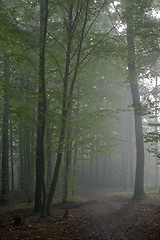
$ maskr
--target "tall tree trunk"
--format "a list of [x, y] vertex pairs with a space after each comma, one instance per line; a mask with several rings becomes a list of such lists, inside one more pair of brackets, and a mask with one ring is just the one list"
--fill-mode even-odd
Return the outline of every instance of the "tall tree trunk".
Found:
[[93, 146], [91, 146], [90, 154], [89, 157], [90, 171], [89, 175], [90, 183], [89, 182], [90, 186], [92, 186], [94, 185], [94, 162], [93, 151], [92, 153]]
[[71, 144], [70, 133], [70, 129], [68, 129], [67, 134], [66, 149], [65, 164], [65, 177], [64, 181], [65, 179], [64, 184], [64, 194], [63, 201], [66, 203], [68, 201], [69, 185], [69, 175], [70, 171], [71, 159]]
[[130, 182], [130, 186], [129, 184], [130, 188], [132, 188], [134, 187], [134, 170], [133, 159], [134, 161], [133, 156], [133, 144], [131, 140], [128, 148], [129, 156], [129, 170]]
[[35, 198], [35, 212], [37, 213], [43, 211], [43, 210], [45, 203], [45, 190], [44, 169], [44, 140], [45, 134], [46, 112], [46, 99], [45, 68], [45, 60], [46, 38], [47, 29], [48, 17], [48, 0], [40, 0], [40, 41], [39, 62], [39, 95], [38, 104], [37, 133], [36, 157], [36, 177]]
[[10, 113], [10, 153], [11, 167], [11, 189], [13, 193], [14, 189], [14, 164], [13, 149], [13, 133], [12, 122], [12, 118]]
[[46, 155], [47, 165], [47, 173], [46, 184], [47, 188], [48, 188], [51, 182], [52, 176], [52, 140], [51, 131], [51, 127], [49, 123], [46, 130], [46, 147], [47, 151]]
[[121, 168], [120, 181], [120, 187], [124, 187], [122, 188], [127, 189], [127, 171], [126, 167], [127, 169], [126, 163], [127, 165], [126, 158], [125, 154], [122, 154], [123, 157], [122, 162]]
[[[63, 111], [62, 117], [61, 130], [59, 139], [58, 148], [58, 152], [56, 161], [56, 165], [55, 166], [52, 180], [48, 195], [46, 209], [46, 213], [49, 214], [50, 214], [52, 200], [55, 192], [58, 178], [60, 168], [62, 159], [63, 152], [63, 148], [65, 136], [66, 120], [67, 116], [66, 113], [66, 109], [64, 113]], [[64, 112], [64, 107], [63, 110]]]
[[[35, 181], [34, 180], [35, 173], [34, 172], [35, 166], [35, 162], [32, 160], [35, 159], [35, 131], [34, 127], [32, 127], [30, 135], [30, 161], [31, 159], [30, 166], [30, 176], [29, 176], [31, 187], [31, 193], [33, 194], [34, 186]], [[34, 197], [32, 194], [32, 200]]]
[[[52, 199], [53, 199], [57, 183], [60, 168], [62, 159], [64, 142], [65, 138], [66, 126], [68, 114], [71, 108], [72, 98], [74, 87], [78, 72], [80, 63], [80, 58], [82, 50], [82, 45], [84, 40], [85, 32], [86, 25], [88, 20], [88, 16], [89, 0], [85, 0], [84, 2], [85, 6], [84, 15], [84, 20], [82, 24], [82, 28], [80, 34], [79, 44], [77, 48], [77, 54], [75, 64], [75, 68], [73, 72], [73, 76], [70, 80], [71, 62], [73, 56], [72, 53], [72, 46], [75, 28], [77, 27], [76, 17], [74, 18], [73, 10], [74, 4], [72, 1], [69, 1], [68, 15], [68, 19], [65, 19], [65, 24], [67, 31], [67, 43], [66, 58], [66, 62], [63, 80], [63, 88], [62, 105], [61, 126], [60, 134], [59, 138], [58, 147], [58, 151], [56, 161], [56, 163], [53, 175], [51, 186], [49, 190], [46, 209], [47, 214], [50, 214]], [[81, 14], [78, 11], [79, 4], [77, 4], [77, 14]]]
[[[53, 176], [51, 184], [48, 195], [46, 209], [46, 213], [49, 214], [50, 214], [52, 200], [55, 192], [58, 178], [60, 168], [62, 159], [64, 142], [65, 138], [65, 134], [67, 117], [69, 109], [68, 110], [67, 103], [67, 95], [68, 81], [70, 65], [71, 46], [72, 39], [71, 30], [68, 30], [68, 43], [66, 55], [66, 61], [65, 74], [63, 82], [63, 93], [62, 106], [61, 125], [60, 134], [58, 144], [58, 151]], [[71, 11], [70, 15], [72, 15], [72, 9], [69, 11]], [[72, 21], [71, 19], [70, 21]]]
[[127, 137], [128, 147], [127, 147], [129, 162], [129, 187], [132, 188], [134, 187], [134, 164], [133, 160], [134, 162], [133, 149], [133, 121], [132, 112], [128, 112], [127, 117], [128, 115], [128, 119], [127, 120], [129, 124], [127, 131]]
[[9, 186], [9, 85], [8, 87], [9, 81], [9, 64], [7, 60], [5, 58], [4, 63], [4, 92], [5, 90], [4, 96], [4, 100], [3, 117], [3, 121], [2, 140], [2, 169], [1, 188], [1, 202], [2, 204], [6, 204], [8, 202]]
[[[94, 158], [95, 164], [95, 172], [94, 176], [95, 174], [94, 181], [94, 186], [97, 187], [99, 186], [99, 163], [98, 154], [96, 150], [94, 150], [95, 154]], [[95, 147], [96, 149], [96, 146]]]
[[145, 194], [144, 191], [144, 147], [143, 136], [142, 121], [142, 117], [140, 109], [141, 109], [140, 95], [139, 92], [137, 76], [136, 72], [135, 53], [134, 31], [133, 28], [133, 15], [131, 9], [127, 13], [127, 19], [126, 17], [127, 25], [127, 34], [128, 64], [128, 76], [130, 84], [132, 96], [134, 112], [135, 127], [136, 147], [136, 172], [135, 181], [134, 194], [133, 198], [135, 199], [139, 199], [143, 198]]
[[20, 123], [19, 128], [19, 153], [20, 169], [19, 185], [20, 190], [24, 190], [25, 188], [25, 166], [24, 151], [25, 146], [24, 135], [24, 130], [22, 124], [23, 123]]
[[77, 161], [78, 149], [77, 142], [74, 143], [73, 159], [73, 174], [72, 189], [72, 197], [74, 198], [75, 197], [75, 193], [76, 181], [76, 169]]
[[[155, 95], [156, 93], [155, 98], [155, 131], [157, 135], [158, 133], [158, 125], [157, 127], [158, 121], [158, 104], [159, 106], [158, 99], [158, 78], [156, 75], [155, 84], [155, 91], [156, 89]], [[158, 164], [159, 160], [156, 156], [155, 163], [155, 188], [158, 189], [159, 187], [159, 168]], [[156, 148], [158, 152], [158, 144], [156, 141]]]
[[32, 130], [28, 127], [30, 126], [26, 126], [24, 130], [25, 141], [24, 142], [24, 158], [25, 174], [25, 186], [24, 191], [25, 189], [25, 195], [28, 200], [29, 202], [31, 197], [32, 179], [32, 169], [33, 165], [32, 167], [31, 154], [31, 143], [32, 139], [31, 141]]
[[107, 184], [108, 188], [112, 188], [114, 186], [114, 182], [116, 182], [115, 176], [114, 178], [113, 176], [113, 172], [112, 159], [111, 150], [108, 151], [107, 160], [107, 164], [108, 168], [107, 175]]

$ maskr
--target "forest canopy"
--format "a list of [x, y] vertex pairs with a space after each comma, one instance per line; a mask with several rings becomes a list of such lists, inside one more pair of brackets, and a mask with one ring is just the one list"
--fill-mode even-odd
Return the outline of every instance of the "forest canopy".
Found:
[[157, 0], [134, 1], [128, 0], [111, 1], [81, 0], [68, 0], [50, 1], [46, 0], [32, 1], [24, 0], [18, 1], [2, 0], [0, 4], [0, 67], [1, 121], [0, 130], [1, 134], [0, 143], [1, 163], [0, 170], [1, 181], [0, 186], [1, 192], [0, 199], [2, 204], [7, 204], [10, 200], [11, 196], [15, 191], [24, 201], [34, 201], [34, 209], [36, 213], [50, 214], [53, 200], [66, 202], [77, 197], [77, 189], [85, 187], [125, 188], [133, 189], [133, 198], [138, 199], [144, 197], [145, 193], [144, 186], [159, 189], [159, 170], [158, 165], [160, 157], [159, 146], [160, 135], [159, 130], [159, 83], [160, 21], [159, 16], [160, 6]]

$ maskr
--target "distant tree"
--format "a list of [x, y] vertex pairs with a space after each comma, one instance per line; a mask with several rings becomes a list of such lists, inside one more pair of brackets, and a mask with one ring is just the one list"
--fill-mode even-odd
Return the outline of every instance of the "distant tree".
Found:
[[2, 141], [2, 166], [1, 185], [1, 203], [5, 203], [4, 204], [8, 202], [9, 186], [9, 117], [9, 102], [10, 98], [9, 85], [9, 64], [8, 60], [4, 57], [4, 101], [3, 114], [3, 118]]
[[150, 111], [149, 118], [147, 118], [147, 129], [145, 135], [144, 134], [145, 143], [149, 143], [149, 145], [147, 145], [147, 149], [149, 153], [150, 153], [154, 156], [155, 160], [155, 188], [158, 189], [159, 187], [159, 166], [160, 160], [159, 141], [160, 137], [159, 126], [160, 126], [159, 119], [159, 100], [160, 102], [159, 95], [159, 87], [158, 83], [159, 69], [159, 61], [157, 61], [155, 68], [154, 66], [153, 76], [154, 80], [152, 82], [152, 88], [149, 89], [147, 85], [147, 90], [146, 88], [144, 89], [148, 91], [147, 99]]
[[10, 119], [9, 123], [10, 122], [9, 130], [10, 140], [9, 138], [10, 146], [10, 157], [11, 173], [11, 190], [13, 193], [14, 189], [14, 184], [15, 186], [14, 181], [14, 160], [13, 145], [13, 135], [12, 120], [11, 114], [10, 112], [10, 117], [9, 121]]
[[[23, 167], [26, 171], [19, 174], [19, 166], [24, 159], [19, 157], [19, 150], [18, 146], [19, 138], [18, 134], [19, 126], [19, 121], [23, 127], [27, 121], [21, 122], [21, 117], [25, 111], [25, 106], [22, 107], [22, 102], [24, 101], [20, 101], [19, 96], [23, 94], [25, 89], [23, 84], [19, 84], [24, 78], [26, 79], [25, 75], [27, 71], [27, 67], [26, 61], [28, 57], [28, 53], [26, 53], [27, 43], [28, 42], [30, 33], [25, 29], [20, 27], [20, 25], [16, 17], [15, 12], [12, 7], [14, 6], [7, 1], [0, 1], [0, 29], [1, 27], [0, 36], [0, 47], [1, 55], [5, 54], [5, 61], [9, 63], [9, 82], [5, 80], [2, 73], [6, 68], [1, 66], [1, 79], [0, 77], [1, 85], [1, 95], [6, 99], [10, 99], [9, 106], [9, 127], [7, 131], [6, 137], [8, 133], [8, 140], [6, 139], [6, 143], [8, 141], [9, 147], [9, 158], [7, 163], [9, 168], [8, 171], [9, 172], [7, 181], [11, 187], [11, 190], [18, 189], [23, 189], [24, 192], [25, 190], [24, 184], [22, 188], [21, 179], [22, 178], [18, 179], [20, 175], [25, 177], [27, 172], [24, 164]], [[26, 147], [23, 140], [21, 143], [22, 147], [22, 152], [26, 154]], [[3, 123], [1, 126], [2, 131], [8, 127], [3, 127]], [[3, 156], [2, 158], [2, 165], [4, 165]], [[3, 149], [4, 144], [3, 142], [1, 147]], [[8, 106], [5, 103], [4, 106]], [[1, 61], [3, 61], [2, 58], [1, 56]], [[4, 108], [5, 112], [8, 113]], [[9, 187], [8, 185], [8, 190], [10, 190]], [[4, 118], [4, 116], [1, 117]]]

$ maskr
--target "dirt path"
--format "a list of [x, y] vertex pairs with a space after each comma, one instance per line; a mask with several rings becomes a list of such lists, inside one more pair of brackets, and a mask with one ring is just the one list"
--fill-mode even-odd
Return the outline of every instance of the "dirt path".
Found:
[[[85, 235], [82, 235], [81, 238], [83, 240], [91, 239], [96, 240], [150, 240], [160, 240], [160, 201], [159, 196], [155, 196], [151, 198], [147, 198], [142, 201], [133, 201], [129, 198], [121, 196], [102, 196], [100, 191], [100, 193], [96, 193], [94, 197], [97, 200], [91, 204], [86, 209], [85, 220], [87, 224]], [[88, 194], [88, 198], [93, 198], [92, 194]], [[85, 224], [81, 223], [81, 227], [83, 224], [83, 228], [85, 228]]]
[[60, 205], [55, 208], [53, 216], [42, 218], [31, 215], [25, 215], [23, 211], [21, 212], [22, 220], [22, 226], [14, 226], [13, 221], [13, 213], [1, 215], [0, 224], [1, 231], [0, 232], [0, 240], [29, 239], [34, 239], [73, 240], [146, 240], [160, 240], [160, 203], [159, 196], [155, 196], [151, 198], [147, 198], [140, 202], [132, 202], [129, 198], [117, 195], [113, 196], [106, 195], [103, 191], [88, 191], [85, 194], [86, 201], [79, 203], [73, 203], [68, 205], [69, 211], [69, 217], [65, 219], [62, 217], [64, 212], [65, 205]]

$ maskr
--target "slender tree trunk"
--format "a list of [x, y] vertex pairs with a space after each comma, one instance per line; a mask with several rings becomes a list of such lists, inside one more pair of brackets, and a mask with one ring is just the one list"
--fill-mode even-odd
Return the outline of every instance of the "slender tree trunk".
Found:
[[[156, 75], [155, 84], [155, 88], [156, 92], [155, 99], [155, 131], [157, 135], [158, 133], [158, 125], [157, 127], [158, 121], [158, 78]], [[155, 188], [158, 189], [159, 189], [159, 168], [158, 164], [159, 160], [156, 156], [155, 163]], [[158, 151], [158, 143], [156, 143], [156, 148]]]
[[9, 97], [9, 90], [8, 92], [9, 86], [8, 87], [9, 81], [9, 64], [7, 60], [5, 58], [4, 63], [4, 75], [5, 87], [4, 100], [3, 117], [3, 121], [2, 140], [2, 169], [1, 188], [1, 202], [2, 204], [6, 204], [8, 202], [9, 186]]
[[75, 193], [76, 181], [76, 168], [77, 162], [78, 148], [77, 143], [76, 141], [74, 145], [73, 160], [73, 181], [72, 185], [73, 183], [72, 188], [72, 193], [73, 199], [75, 197]]
[[63, 92], [62, 107], [61, 126], [60, 134], [58, 144], [58, 151], [55, 168], [54, 171], [51, 185], [49, 191], [47, 200], [46, 211], [47, 214], [50, 214], [52, 200], [55, 192], [58, 178], [60, 168], [62, 159], [64, 142], [65, 136], [66, 124], [68, 112], [69, 110], [67, 105], [68, 100], [67, 93], [68, 87], [69, 73], [70, 69], [71, 53], [71, 49], [73, 33], [72, 24], [73, 5], [71, 2], [69, 12], [69, 21], [67, 30], [68, 32], [68, 39], [66, 55], [66, 60], [65, 73], [63, 81]]
[[65, 174], [64, 189], [64, 199], [63, 197], [64, 202], [67, 202], [68, 201], [69, 189], [69, 177], [70, 173], [71, 157], [71, 144], [70, 133], [70, 129], [68, 129], [67, 136], [66, 152], [65, 161]]
[[[86, 0], [85, 3], [84, 20], [80, 34], [81, 34], [79, 41], [79, 45], [77, 49], [77, 58], [75, 62], [75, 68], [74, 70], [72, 79], [70, 79], [71, 61], [73, 56], [72, 53], [72, 46], [75, 28], [76, 24], [77, 26], [76, 18], [74, 18], [73, 9], [74, 4], [71, 0], [69, 3], [68, 16], [67, 22], [65, 18], [65, 23], [67, 31], [67, 42], [66, 59], [66, 63], [64, 75], [63, 80], [63, 91], [62, 108], [61, 123], [61, 127], [58, 145], [58, 151], [55, 168], [54, 171], [51, 186], [49, 190], [46, 209], [47, 214], [50, 214], [52, 199], [53, 199], [57, 183], [60, 168], [62, 159], [64, 142], [65, 138], [66, 126], [68, 114], [71, 108], [72, 98], [75, 83], [77, 76], [80, 63], [80, 59], [83, 41], [84, 41], [85, 31], [86, 26], [88, 19], [88, 14], [89, 0]], [[77, 8], [78, 10], [78, 6], [77, 4]]]
[[80, 169], [80, 180], [85, 178], [85, 174], [86, 176], [85, 171], [85, 163], [84, 154], [85, 156], [84, 148], [85, 150], [84, 144], [81, 145], [80, 154], [80, 158], [81, 162]]
[[[129, 154], [129, 160], [130, 158], [129, 163], [129, 168], [130, 176], [129, 174], [130, 178], [130, 187], [133, 188], [134, 186], [134, 173], [133, 158], [133, 151], [132, 147], [134, 146], [130, 145], [129, 146], [129, 150], [128, 148]], [[133, 144], [132, 141], [131, 144]]]
[[12, 121], [11, 114], [10, 117], [10, 152], [11, 166], [11, 187], [12, 193], [14, 190], [14, 164], [13, 149], [13, 134]]
[[46, 209], [46, 213], [49, 214], [50, 214], [52, 200], [56, 189], [56, 186], [58, 178], [60, 168], [62, 159], [63, 148], [65, 136], [66, 120], [66, 113], [62, 113], [64, 114], [62, 118], [62, 122], [60, 136], [59, 138], [58, 151], [56, 163], [54, 170], [53, 176], [51, 184], [48, 195]]
[[48, 0], [40, 0], [40, 42], [39, 63], [39, 90], [38, 111], [38, 117], [37, 122], [38, 120], [37, 131], [37, 135], [36, 156], [36, 177], [35, 198], [35, 213], [42, 212], [45, 205], [45, 200], [46, 196], [45, 191], [44, 168], [44, 140], [45, 134], [46, 112], [46, 99], [45, 68], [45, 60], [46, 38], [47, 29], [48, 15]]
[[47, 175], [46, 182], [47, 188], [48, 188], [51, 182], [52, 178], [52, 141], [51, 132], [50, 123], [47, 127], [46, 132], [46, 145], [47, 145], [46, 147], [47, 151], [46, 155], [47, 161]]
[[22, 121], [19, 126], [19, 151], [20, 167], [20, 171], [19, 186], [20, 190], [23, 190], [21, 191], [25, 190], [26, 184], [26, 180], [25, 165], [25, 160], [26, 162], [25, 155], [25, 140], [24, 129], [22, 125]]
[[123, 156], [121, 168], [120, 182], [120, 186], [124, 188], [125, 190], [127, 187], [127, 169], [125, 168], [127, 168], [126, 164], [127, 166], [125, 154], [123, 154]]
[[106, 180], [107, 166], [107, 161], [106, 157], [103, 157], [103, 161], [102, 165], [103, 163], [102, 168], [102, 178], [101, 183], [103, 187], [106, 187]]
[[26, 126], [24, 130], [25, 137], [24, 146], [24, 160], [25, 172], [24, 170], [25, 178], [25, 186], [24, 191], [25, 189], [25, 195], [28, 200], [29, 201], [30, 201], [32, 197], [31, 196], [32, 182], [33, 184], [32, 180], [33, 176], [32, 178], [32, 169], [33, 165], [32, 167], [31, 150], [31, 145], [32, 141], [31, 139], [32, 131], [29, 126]]
[[128, 112], [127, 117], [128, 115], [128, 119], [127, 120], [129, 125], [127, 131], [127, 141], [128, 147], [127, 147], [129, 163], [129, 187], [132, 188], [134, 187], [134, 166], [133, 159], [134, 161], [133, 154], [133, 121], [132, 112]]
[[99, 164], [98, 153], [95, 153], [94, 159], [95, 157], [94, 161], [95, 159], [95, 175], [94, 182], [94, 186], [98, 187], [99, 183]]
[[34, 175], [35, 175], [34, 171], [35, 165], [33, 159], [35, 159], [35, 141], [36, 143], [35, 138], [35, 130], [33, 126], [31, 130], [31, 134], [30, 138], [31, 136], [30, 143], [30, 157], [31, 161], [30, 168], [31, 166], [30, 173], [30, 178], [31, 188], [32, 192], [34, 188], [34, 181], [35, 183], [34, 179]]
[[[77, 141], [79, 138], [77, 122], [75, 126], [74, 136], [75, 142], [73, 148], [74, 149], [73, 152], [73, 175], [72, 190], [72, 195], [74, 199], [75, 196], [76, 180], [76, 167], [77, 163], [78, 149], [78, 145]], [[75, 118], [77, 119], [79, 118], [79, 114], [80, 104], [79, 99], [80, 95], [79, 86], [80, 85], [76, 84], [77, 100], [76, 104], [75, 108], [76, 106]]]
[[140, 112], [141, 106], [140, 97], [137, 78], [136, 70], [135, 55], [134, 31], [133, 28], [133, 15], [131, 10], [127, 14], [127, 37], [128, 57], [128, 76], [130, 84], [132, 96], [134, 112], [135, 127], [136, 147], [136, 172], [135, 181], [134, 194], [133, 198], [135, 199], [139, 199], [143, 198], [145, 194], [144, 191], [144, 149], [143, 134], [142, 123], [142, 119], [141, 110]]
[[90, 171], [89, 176], [90, 183], [89, 181], [90, 186], [93, 186], [94, 184], [94, 171], [93, 173], [94, 165], [94, 159], [93, 155], [92, 150], [93, 147], [91, 146], [91, 147], [89, 158], [90, 170], [89, 173]]
[[108, 172], [107, 171], [108, 175], [108, 179], [107, 184], [109, 188], [111, 188], [115, 185], [114, 184], [116, 181], [115, 177], [113, 177], [113, 172], [112, 159], [111, 150], [109, 150], [107, 158]]
[[[65, 134], [67, 117], [69, 109], [68, 108], [67, 104], [68, 100], [67, 96], [68, 82], [69, 73], [70, 65], [71, 48], [72, 36], [72, 31], [70, 28], [68, 31], [68, 42], [66, 55], [66, 59], [65, 76], [63, 82], [63, 94], [62, 107], [61, 126], [60, 134], [58, 144], [58, 152], [55, 166], [52, 180], [48, 195], [46, 209], [46, 213], [49, 214], [50, 214], [52, 200], [55, 192], [58, 178], [60, 168], [62, 159], [64, 142], [65, 138]], [[72, 8], [71, 6], [70, 13], [70, 21], [72, 21]]]

